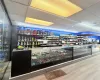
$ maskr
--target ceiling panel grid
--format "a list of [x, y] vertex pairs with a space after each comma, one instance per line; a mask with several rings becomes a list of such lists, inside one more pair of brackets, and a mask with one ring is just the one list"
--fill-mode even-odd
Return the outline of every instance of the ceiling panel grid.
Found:
[[27, 6], [30, 4], [31, 0], [10, 0], [24, 5], [28, 5]]
[[[89, 31], [87, 30], [95, 31], [99, 31], [97, 30], [93, 30], [95, 29], [88, 28], [85, 26], [78, 25], [78, 23], [84, 22], [88, 22], [92, 24], [96, 24], [99, 28], [100, 24], [99, 25], [100, 20], [100, 9], [99, 11], [100, 5], [100, 0], [68, 0], [82, 8], [83, 10], [67, 18], [61, 17], [48, 13], [41, 11], [37, 9], [35, 9], [29, 6], [31, 2], [31, 0], [5, 0], [8, 11], [12, 20], [22, 22], [24, 22], [26, 17], [29, 17], [39, 19], [41, 20], [53, 22], [54, 24], [51, 26], [50, 27], [62, 29], [62, 28], [68, 30], [83, 31]], [[95, 25], [94, 27], [96, 27]]]
[[14, 14], [22, 16], [25, 16], [26, 14], [27, 8], [28, 6], [23, 5], [9, 0], [6, 0], [5, 3], [8, 10], [9, 14]]

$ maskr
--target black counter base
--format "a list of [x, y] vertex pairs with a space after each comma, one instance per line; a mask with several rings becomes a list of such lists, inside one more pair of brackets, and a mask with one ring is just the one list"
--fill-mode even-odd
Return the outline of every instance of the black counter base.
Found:
[[26, 51], [22, 52], [24, 51], [20, 52], [22, 51], [14, 52], [13, 51], [12, 66], [12, 70], [11, 75], [12, 77], [16, 76], [30, 72], [42, 69], [48, 67], [56, 65], [62, 63], [73, 60], [83, 57], [94, 54], [95, 52], [93, 50], [92, 46], [86, 46], [88, 47], [78, 48], [74, 49], [73, 47], [69, 47], [64, 50], [67, 50], [68, 51], [68, 55], [62, 58], [60, 57], [59, 61], [58, 59], [57, 61], [58, 58], [49, 62], [34, 64], [33, 65], [32, 67], [32, 63], [36, 63], [35, 62], [34, 59], [31, 60], [32, 55], [31, 57], [31, 51]]
[[35, 71], [41, 69], [52, 66], [58, 64], [72, 60], [72, 57], [68, 58], [60, 60], [55, 61], [42, 64], [36, 65], [31, 67], [31, 71]]

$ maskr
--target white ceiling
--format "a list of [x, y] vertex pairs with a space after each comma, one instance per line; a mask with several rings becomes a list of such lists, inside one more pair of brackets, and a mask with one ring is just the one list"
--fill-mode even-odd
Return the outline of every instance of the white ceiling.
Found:
[[[53, 22], [54, 24], [51, 26], [48, 27], [62, 29], [73, 31], [89, 31], [100, 32], [100, 28], [99, 30], [100, 24], [100, 0], [68, 0], [75, 4], [79, 6], [84, 10], [79, 12], [67, 18], [65, 18], [57, 16], [47, 13], [34, 9], [29, 6], [31, 2], [31, 0], [4, 0], [8, 10], [9, 14], [13, 23], [13, 21], [24, 22], [25, 20], [26, 15], [28, 17], [30, 17], [40, 19]], [[85, 23], [85, 22], [90, 24], [92, 24], [88, 26], [84, 25], [80, 25], [80, 23]]]

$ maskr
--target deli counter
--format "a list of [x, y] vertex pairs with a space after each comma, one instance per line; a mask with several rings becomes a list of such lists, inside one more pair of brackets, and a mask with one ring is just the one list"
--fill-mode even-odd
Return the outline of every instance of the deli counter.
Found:
[[92, 45], [85, 45], [69, 46], [53, 47], [45, 47], [33, 48], [30, 50], [15, 50], [13, 51], [12, 60], [12, 66], [11, 75], [12, 77], [16, 76], [30, 72], [34, 71], [48, 67], [59, 64], [65, 62], [73, 60], [79, 58], [89, 55], [91, 55], [100, 51], [99, 47], [100, 49], [99, 45], [94, 45], [90, 44]]

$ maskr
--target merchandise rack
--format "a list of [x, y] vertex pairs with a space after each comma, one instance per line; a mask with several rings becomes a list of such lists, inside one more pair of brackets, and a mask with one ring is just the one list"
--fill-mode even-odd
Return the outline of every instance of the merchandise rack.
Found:
[[[18, 44], [16, 45], [19, 45], [30, 48], [35, 47], [49, 47], [53, 46], [51, 47], [57, 46], [61, 46], [62, 45], [62, 41], [61, 40], [60, 41], [58, 37], [58, 39], [52, 39], [54, 38], [45, 39], [49, 41], [48, 42], [47, 44], [43, 44], [43, 41], [45, 40], [39, 41], [37, 40], [40, 39], [44, 39], [42, 38], [49, 36], [47, 35], [38, 35], [40, 34], [36, 35], [33, 35], [21, 34], [18, 33], [17, 36], [18, 36], [17, 41]], [[56, 44], [57, 45], [52, 45], [52, 44]]]

